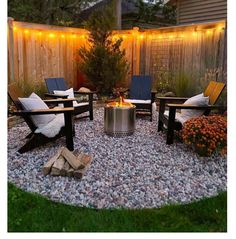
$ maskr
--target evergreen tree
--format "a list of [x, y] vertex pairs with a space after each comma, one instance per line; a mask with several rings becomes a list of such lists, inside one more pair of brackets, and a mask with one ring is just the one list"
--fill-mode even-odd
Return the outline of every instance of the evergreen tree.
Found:
[[79, 65], [80, 70], [86, 75], [88, 79], [97, 89], [99, 93], [103, 95], [107, 95], [111, 94], [113, 89], [119, 81], [124, 80], [128, 74], [129, 65], [125, 57], [125, 50], [121, 50], [120, 46], [122, 42], [122, 39], [112, 40], [112, 30], [115, 25], [115, 18], [111, 7], [107, 7], [101, 10], [96, 11], [92, 14], [86, 23], [86, 29], [90, 32], [88, 42], [89, 40], [90, 47], [83, 47], [78, 50], [78, 54], [80, 58]]

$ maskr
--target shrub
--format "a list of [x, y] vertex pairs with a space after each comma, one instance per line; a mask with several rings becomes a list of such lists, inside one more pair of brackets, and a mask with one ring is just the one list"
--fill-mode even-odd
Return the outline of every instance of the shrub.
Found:
[[180, 133], [182, 139], [184, 143], [193, 147], [197, 153], [201, 156], [211, 156], [213, 152], [218, 152], [222, 155], [226, 153], [227, 145], [227, 120], [223, 116], [215, 115], [210, 116], [202, 116], [190, 119], [184, 123], [183, 128]]
[[191, 97], [195, 93], [194, 90], [194, 85], [193, 80], [190, 74], [188, 73], [182, 73], [180, 74], [175, 76], [174, 79], [174, 90], [177, 96]]
[[112, 89], [115, 88], [118, 83], [126, 78], [129, 69], [129, 65], [127, 60], [125, 57], [125, 50], [121, 49], [122, 38], [116, 39], [112, 37], [112, 30], [114, 27], [114, 20], [115, 22], [114, 14], [111, 8], [104, 8], [106, 9], [96, 11], [91, 15], [86, 24], [86, 28], [89, 32], [89, 37], [88, 41], [89, 47], [85, 46], [81, 47], [78, 51], [78, 65], [80, 70], [85, 74], [87, 78], [96, 88], [98, 92], [102, 95], [108, 95], [112, 94]]
[[40, 96], [42, 99], [44, 96], [44, 95], [47, 91], [46, 86], [44, 82], [37, 81], [36, 83], [35, 81], [28, 79], [30, 80], [24, 81], [19, 81], [17, 82], [17, 86], [21, 89], [25, 97], [27, 97], [33, 92]]

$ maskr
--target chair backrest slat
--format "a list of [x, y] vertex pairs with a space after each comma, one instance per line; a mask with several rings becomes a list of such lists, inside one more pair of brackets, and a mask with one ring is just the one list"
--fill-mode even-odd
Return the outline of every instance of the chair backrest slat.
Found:
[[221, 82], [211, 81], [210, 81], [204, 93], [204, 96], [209, 96], [209, 102], [212, 106], [213, 105], [216, 103], [225, 87], [225, 84]]
[[46, 78], [45, 81], [47, 88], [49, 93], [53, 93], [54, 90], [60, 90], [64, 91], [68, 89], [66, 82], [64, 78]]
[[130, 98], [132, 99], [149, 100], [151, 99], [152, 77], [151, 79], [151, 76], [145, 75], [135, 75], [133, 76], [132, 77], [130, 91]]
[[[23, 110], [22, 104], [20, 102], [18, 98], [21, 97], [25, 97], [23, 91], [18, 87], [16, 83], [13, 83], [8, 85], [8, 95], [10, 99], [11, 99], [15, 106], [17, 110]], [[33, 132], [35, 131], [37, 127], [35, 125], [32, 120], [30, 116], [25, 115], [23, 116], [22, 116], [29, 127], [32, 131]]]
[[8, 87], [8, 95], [13, 102], [14, 104], [18, 101], [18, 97], [24, 97], [23, 91], [18, 87], [16, 83], [11, 83], [13, 84], [9, 84]]

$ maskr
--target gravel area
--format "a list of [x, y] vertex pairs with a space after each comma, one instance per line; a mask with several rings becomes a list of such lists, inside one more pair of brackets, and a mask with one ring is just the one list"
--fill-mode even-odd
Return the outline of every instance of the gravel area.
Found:
[[20, 155], [17, 150], [25, 141], [25, 137], [30, 131], [24, 123], [8, 130], [8, 180], [26, 191], [38, 193], [54, 201], [80, 206], [99, 208], [157, 208], [167, 204], [183, 204], [206, 197], [210, 197], [227, 190], [227, 158], [215, 155], [208, 158], [201, 158], [183, 144], [177, 143], [170, 145], [165, 144], [166, 136], [162, 133], [157, 132], [157, 112], [153, 115], [153, 123], [144, 118], [137, 118], [135, 135], [119, 138], [115, 138], [105, 135], [103, 131], [103, 108], [94, 109], [94, 120], [85, 119], [76, 121], [76, 135], [74, 139], [75, 149], [93, 156], [93, 160], [89, 169], [81, 180], [75, 178], [44, 176], [41, 170], [44, 164], [60, 147], [65, 145], [64, 137], [54, 142]]

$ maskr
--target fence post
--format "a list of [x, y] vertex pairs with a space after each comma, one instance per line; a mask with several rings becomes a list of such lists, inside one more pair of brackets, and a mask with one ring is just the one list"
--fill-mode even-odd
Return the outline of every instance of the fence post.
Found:
[[14, 19], [12, 18], [8, 18], [8, 34], [7, 38], [8, 48], [8, 73], [9, 79], [8, 77], [9, 83], [14, 81], [14, 42], [13, 23]]
[[133, 30], [133, 53], [132, 66], [133, 64], [132, 71], [132, 75], [139, 75], [140, 71], [140, 44], [139, 33], [139, 29], [138, 27], [134, 27]]
[[[224, 39], [223, 54], [223, 61], [222, 66], [223, 64], [222, 69], [223, 73], [226, 73], [227, 71], [227, 20], [225, 24], [224, 35]], [[222, 80], [224, 81], [227, 79], [224, 79], [224, 75]]]

